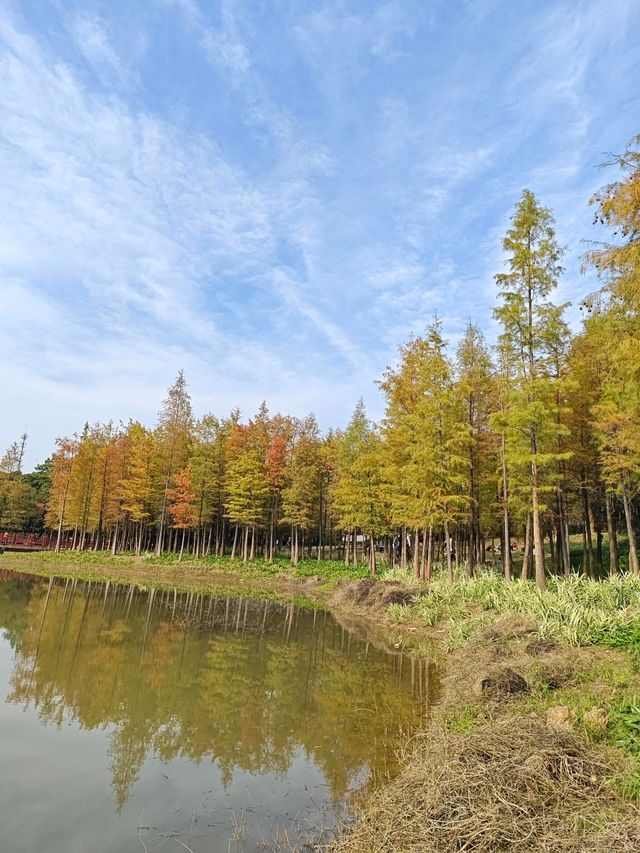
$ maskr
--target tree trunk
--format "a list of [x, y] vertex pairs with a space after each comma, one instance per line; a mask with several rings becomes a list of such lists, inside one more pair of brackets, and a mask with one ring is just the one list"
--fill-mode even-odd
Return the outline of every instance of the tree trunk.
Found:
[[235, 526], [234, 535], [231, 554], [231, 559], [235, 559], [237, 546], [238, 536], [239, 529], [237, 523]]
[[[502, 433], [502, 466], [503, 488], [503, 527], [504, 545], [502, 557], [503, 569], [504, 576], [506, 581], [511, 581], [512, 577], [512, 566], [510, 540], [509, 505], [508, 500], [509, 495], [508, 490], [508, 481], [506, 461], [506, 454], [505, 437]], [[495, 562], [495, 547], [493, 553]]]
[[638, 557], [635, 530], [633, 524], [633, 512], [627, 479], [625, 478], [622, 483], [622, 494], [628, 538], [629, 550], [629, 569], [632, 575], [637, 576], [640, 574], [640, 567], [638, 561]]
[[447, 576], [449, 585], [453, 585], [454, 581], [453, 569], [451, 553], [451, 544], [449, 534], [449, 528], [448, 521], [445, 521], [444, 526], [444, 532], [446, 552], [447, 568]]
[[551, 563], [553, 572], [557, 573], [558, 569], [556, 559], [556, 555], [557, 547], [554, 546], [553, 531], [553, 526], [554, 525], [550, 524], [548, 530], [550, 553]]
[[275, 505], [272, 508], [269, 532], [269, 563], [273, 563], [274, 559], [274, 527]]
[[533, 532], [534, 551], [536, 582], [537, 588], [543, 591], [546, 587], [545, 565], [544, 554], [544, 546], [541, 528], [540, 514], [538, 498], [537, 467], [535, 461], [532, 464], [532, 480], [533, 484], [532, 493], [532, 510]]
[[571, 559], [569, 533], [568, 510], [567, 511], [566, 497], [562, 494], [562, 503], [563, 515], [562, 519], [563, 533], [564, 568], [565, 576], [568, 577], [571, 573]]
[[525, 529], [525, 538], [521, 578], [524, 580], [528, 580], [530, 571], [531, 561], [531, 514], [528, 513]]
[[253, 524], [251, 534], [251, 543], [250, 558], [252, 561], [255, 559], [256, 551], [256, 526]]
[[583, 562], [584, 571], [588, 578], [593, 578], [593, 553], [591, 529], [590, 518], [588, 494], [584, 485], [581, 490], [582, 495], [584, 539]]
[[601, 520], [601, 513], [599, 512], [593, 519], [596, 532], [596, 579], [600, 579], [603, 575], [603, 536]]
[[117, 544], [119, 524], [117, 520], [116, 522], [111, 546], [111, 552], [112, 556], [115, 556], [117, 548]]
[[619, 571], [617, 536], [613, 511], [613, 500], [610, 492], [605, 491], [605, 503], [607, 524], [610, 567], [610, 575], [617, 575]]
[[427, 556], [424, 579], [426, 583], [430, 583], [432, 573], [433, 559], [433, 528], [430, 524], [428, 531]]
[[244, 525], [242, 533], [242, 559], [245, 564], [248, 558], [249, 534], [249, 529], [247, 525]]

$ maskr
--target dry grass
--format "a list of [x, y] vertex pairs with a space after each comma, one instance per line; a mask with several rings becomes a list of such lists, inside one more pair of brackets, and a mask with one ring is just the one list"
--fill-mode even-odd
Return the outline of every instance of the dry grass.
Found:
[[359, 609], [384, 611], [391, 605], [407, 605], [415, 600], [416, 591], [411, 589], [397, 581], [379, 580], [373, 577], [369, 577], [356, 581], [342, 579], [337, 582], [331, 604], [338, 607], [351, 607]]
[[570, 682], [576, 671], [588, 665], [588, 659], [608, 652], [574, 648], [542, 639], [536, 629], [535, 624], [519, 616], [507, 616], [499, 619], [478, 633], [462, 647], [449, 655], [442, 679], [443, 703], [449, 709], [473, 700], [486, 700], [490, 702], [505, 702], [511, 698], [534, 690], [543, 685], [554, 690]]
[[331, 853], [431, 853], [526, 851], [543, 853], [575, 853], [590, 850], [625, 851], [638, 849], [639, 828], [638, 811], [618, 800], [605, 783], [610, 770], [600, 756], [571, 734], [550, 730], [534, 717], [492, 722], [465, 734], [427, 733], [417, 739], [400, 776], [376, 795], [368, 797], [358, 808], [353, 826], [330, 846]]

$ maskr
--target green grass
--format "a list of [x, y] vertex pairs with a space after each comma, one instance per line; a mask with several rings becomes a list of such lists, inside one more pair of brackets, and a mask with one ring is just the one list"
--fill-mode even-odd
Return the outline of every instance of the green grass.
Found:
[[[197, 557], [186, 555], [180, 561], [176, 553], [167, 553], [159, 556], [152, 554], [145, 554], [142, 558], [146, 564], [187, 567], [194, 565], [213, 568], [217, 571], [245, 574], [253, 577], [263, 575], [272, 576], [284, 574], [299, 578], [319, 577], [324, 580], [335, 580], [342, 578], [360, 579], [369, 575], [368, 565], [362, 563], [356, 566], [346, 566], [342, 560], [320, 560], [313, 558], [302, 560], [294, 567], [287, 557], [278, 557], [272, 564], [263, 558], [259, 558], [245, 562], [238, 558], [209, 556]], [[82, 553], [76, 556], [82, 557]]]
[[[304, 560], [294, 567], [287, 558], [280, 558], [272, 564], [262, 558], [244, 563], [241, 559], [184, 556], [181, 562], [176, 554], [163, 554], [158, 557], [150, 553], [137, 558], [133, 553], [120, 553], [115, 556], [105, 551], [63, 552], [7, 552], [0, 557], [0, 568], [43, 575], [53, 575], [95, 582], [133, 583], [141, 587], [151, 587], [220, 595], [243, 595], [289, 601], [315, 606], [341, 576], [356, 579], [368, 576], [367, 566], [346, 567], [338, 560]], [[293, 584], [289, 590], [286, 582], [306, 579], [319, 577], [321, 589], [307, 595], [307, 589], [302, 589], [299, 595]]]
[[637, 698], [633, 697], [622, 704], [616, 706], [609, 715], [609, 738], [612, 745], [625, 749], [637, 758], [640, 758], [640, 705]]
[[[640, 760], [640, 704], [635, 696], [613, 708], [609, 715], [608, 738], [610, 745], [623, 750], [637, 761]], [[636, 764], [633, 768], [617, 781], [617, 785], [624, 798], [640, 803], [640, 765]]]
[[468, 704], [459, 706], [444, 714], [442, 718], [442, 725], [448, 732], [466, 733], [475, 727], [478, 723], [484, 719], [483, 711], [482, 707], [476, 704]]
[[[540, 592], [533, 582], [515, 581], [507, 585], [498, 574], [487, 572], [473, 579], [460, 577], [452, 587], [441, 575], [433, 580], [427, 593], [408, 606], [392, 605], [389, 611], [390, 617], [400, 623], [415, 619], [430, 627], [446, 626], [454, 639], [461, 634], [460, 623], [474, 621], [477, 627], [483, 627], [482, 614], [517, 614], [535, 621], [542, 637], [562, 640], [572, 645], [589, 645], [597, 643], [628, 647], [633, 644], [640, 645], [640, 579], [622, 576], [597, 582], [578, 576], [549, 579], [547, 591]], [[473, 624], [466, 629], [466, 638], [473, 634]]]

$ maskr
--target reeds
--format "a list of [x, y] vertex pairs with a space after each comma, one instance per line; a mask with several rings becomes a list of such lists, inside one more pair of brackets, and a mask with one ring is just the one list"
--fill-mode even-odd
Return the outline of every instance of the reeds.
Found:
[[[399, 623], [416, 619], [431, 627], [439, 625], [449, 628], [453, 646], [457, 638], [464, 640], [473, 630], [486, 624], [491, 614], [518, 614], [535, 622], [542, 638], [563, 640], [573, 645], [590, 645], [596, 643], [613, 644], [621, 629], [626, 629], [640, 621], [640, 580], [625, 575], [597, 582], [575, 575], [565, 578], [550, 578], [545, 592], [540, 592], [532, 582], [518, 581], [507, 583], [496, 573], [486, 572], [474, 578], [461, 577], [451, 586], [439, 575], [433, 580], [426, 593], [416, 597], [410, 605], [391, 605], [388, 616]], [[473, 624], [469, 632], [461, 631], [460, 627], [471, 620]]]

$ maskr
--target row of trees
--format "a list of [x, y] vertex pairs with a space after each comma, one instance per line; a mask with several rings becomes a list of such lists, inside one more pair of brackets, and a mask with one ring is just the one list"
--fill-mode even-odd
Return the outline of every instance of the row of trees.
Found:
[[33, 472], [23, 473], [22, 468], [27, 435], [23, 434], [18, 441], [13, 442], [0, 459], [0, 530], [17, 530], [32, 533], [41, 533], [44, 528], [44, 518], [50, 495], [50, 460], [36, 467]]
[[[563, 271], [551, 213], [526, 189], [520, 198], [503, 242], [507, 270], [497, 275], [498, 303], [494, 313], [502, 332], [492, 350], [478, 327], [470, 323], [454, 352], [445, 342], [438, 319], [401, 348], [398, 365], [387, 369], [379, 384], [387, 403], [382, 424], [371, 424], [360, 402], [346, 430], [321, 435], [315, 419], [271, 415], [264, 403], [254, 418], [243, 424], [237, 411], [222, 419], [209, 414], [195, 421], [183, 373], [170, 390], [154, 430], [139, 424], [86, 426], [81, 434], [59, 439], [51, 464], [52, 487], [46, 522], [62, 538], [70, 533], [75, 548], [148, 549], [239, 556], [246, 560], [261, 554], [271, 560], [285, 546], [295, 564], [305, 552], [333, 556], [337, 547], [347, 563], [366, 557], [375, 573], [377, 551], [428, 580], [435, 561], [443, 561], [452, 580], [455, 562], [465, 561], [471, 575], [499, 549], [505, 578], [512, 577], [512, 538], [523, 539], [522, 574], [544, 588], [546, 571], [570, 572], [574, 535], [582, 535], [581, 565], [589, 576], [620, 570], [617, 533], [625, 534], [630, 571], [640, 573], [633, 516], [640, 475], [639, 305], [640, 301], [640, 136], [617, 162], [624, 174], [593, 198], [598, 223], [611, 227], [617, 243], [593, 245], [584, 262], [601, 277], [601, 288], [585, 301], [586, 316], [581, 333], [573, 337], [563, 317], [565, 306], [552, 303], [551, 296]], [[602, 553], [606, 530], [609, 553]]]

